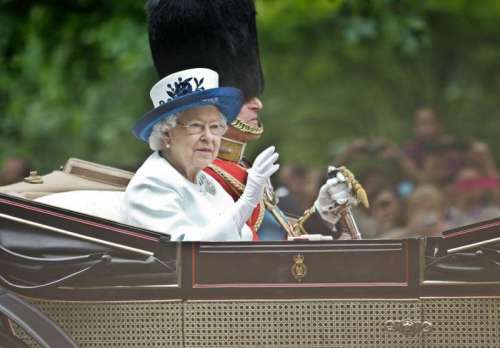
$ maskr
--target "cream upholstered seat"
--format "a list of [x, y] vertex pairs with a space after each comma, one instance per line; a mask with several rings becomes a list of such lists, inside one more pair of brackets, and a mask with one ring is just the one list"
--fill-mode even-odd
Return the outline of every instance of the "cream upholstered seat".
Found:
[[0, 193], [8, 194], [54, 206], [114, 221], [121, 222], [120, 213], [125, 189], [133, 173], [128, 171], [75, 158], [70, 158], [61, 170], [57, 170], [45, 175], [41, 176], [37, 182], [26, 180], [13, 184], [0, 187]]
[[35, 201], [54, 206], [110, 220], [114, 221], [121, 222], [121, 216], [120, 212], [125, 192], [121, 191], [86, 190], [85, 190], [78, 190], [74, 191], [70, 191], [50, 194], [35, 199]]

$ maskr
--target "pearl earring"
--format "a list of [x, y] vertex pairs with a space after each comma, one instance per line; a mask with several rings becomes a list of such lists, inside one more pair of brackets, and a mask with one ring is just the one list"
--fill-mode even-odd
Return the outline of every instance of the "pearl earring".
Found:
[[169, 149], [170, 148], [170, 144], [168, 143], [166, 143], [166, 148]]

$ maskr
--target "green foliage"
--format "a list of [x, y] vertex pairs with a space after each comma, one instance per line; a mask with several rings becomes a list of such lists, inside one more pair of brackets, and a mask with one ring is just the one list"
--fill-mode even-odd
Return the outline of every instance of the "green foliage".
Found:
[[43, 5], [20, 5], [15, 2], [7, 2], [0, 21], [10, 24], [4, 28], [0, 73], [0, 99], [2, 103], [0, 123], [0, 157], [18, 155], [29, 158], [35, 167], [45, 171], [62, 164], [71, 155], [98, 161], [125, 166], [135, 165], [145, 150], [131, 136], [130, 125], [136, 117], [149, 107], [146, 92], [155, 77], [150, 63], [146, 25], [142, 7], [132, 0], [127, 6], [80, 0], [65, 8], [56, 2]]
[[384, 137], [401, 144], [411, 135], [412, 112], [419, 106], [428, 105], [436, 107], [448, 132], [464, 138], [480, 138], [490, 144], [499, 158], [500, 145], [495, 126], [500, 104], [496, 95], [499, 85], [500, 29], [496, 24], [500, 18], [499, 1], [369, 1], [365, 0], [337, 1], [318, 0], [314, 6], [332, 4], [319, 11], [312, 7], [313, 16], [301, 15], [300, 11], [308, 11], [298, 6], [299, 0], [279, 1], [279, 11], [267, 11], [268, 4], [277, 2], [261, 1], [259, 7], [261, 42], [267, 85], [264, 95], [265, 108], [264, 121], [267, 127], [264, 142], [278, 144], [284, 162], [294, 161], [325, 166], [349, 142], [358, 137], [378, 138]]
[[[464, 137], [476, 137], [485, 140], [500, 156], [500, 141], [496, 129], [499, 110], [500, 32], [500, 1], [492, 0], [257, 0], [259, 37], [266, 80], [266, 91], [262, 97], [265, 105], [262, 115], [266, 130], [263, 140], [249, 148], [254, 153], [266, 144], [276, 143], [284, 160], [323, 166], [352, 139], [360, 137], [385, 137], [402, 144], [411, 134], [411, 114], [419, 105], [432, 105], [438, 109], [449, 132]], [[71, 156], [123, 167], [133, 167], [143, 160], [149, 149], [133, 137], [130, 129], [134, 120], [151, 107], [147, 92], [156, 79], [149, 52], [143, 2], [131, 0], [113, 1], [81, 0], [69, 2], [48, 1], [38, 2], [3, 0], [0, 4], [0, 162], [6, 157], [16, 155], [28, 158], [38, 170], [46, 171], [55, 168]]]

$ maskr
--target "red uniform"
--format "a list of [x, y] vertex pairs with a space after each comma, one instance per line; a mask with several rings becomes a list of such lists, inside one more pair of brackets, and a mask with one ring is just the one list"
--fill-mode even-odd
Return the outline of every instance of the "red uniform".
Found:
[[[237, 163], [217, 158], [214, 162], [204, 169], [204, 171], [218, 181], [221, 186], [230, 194], [235, 201], [239, 199], [244, 190], [247, 178], [247, 168]], [[251, 229], [253, 233], [253, 240], [259, 240], [258, 236], [256, 232], [262, 223], [264, 216], [265, 209], [263, 201], [261, 201], [254, 210], [251, 216], [247, 222], [247, 224]]]

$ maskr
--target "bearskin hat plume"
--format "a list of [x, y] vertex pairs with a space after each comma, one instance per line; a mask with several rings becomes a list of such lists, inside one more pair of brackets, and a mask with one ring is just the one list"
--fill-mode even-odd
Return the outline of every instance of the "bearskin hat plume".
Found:
[[255, 18], [256, 14], [254, 0], [152, 0], [147, 3], [149, 30], [149, 39], [153, 61], [160, 78], [181, 70], [198, 67], [210, 68], [218, 72], [221, 86], [230, 86], [240, 88], [247, 99], [260, 95], [263, 89], [263, 76], [260, 62]]

